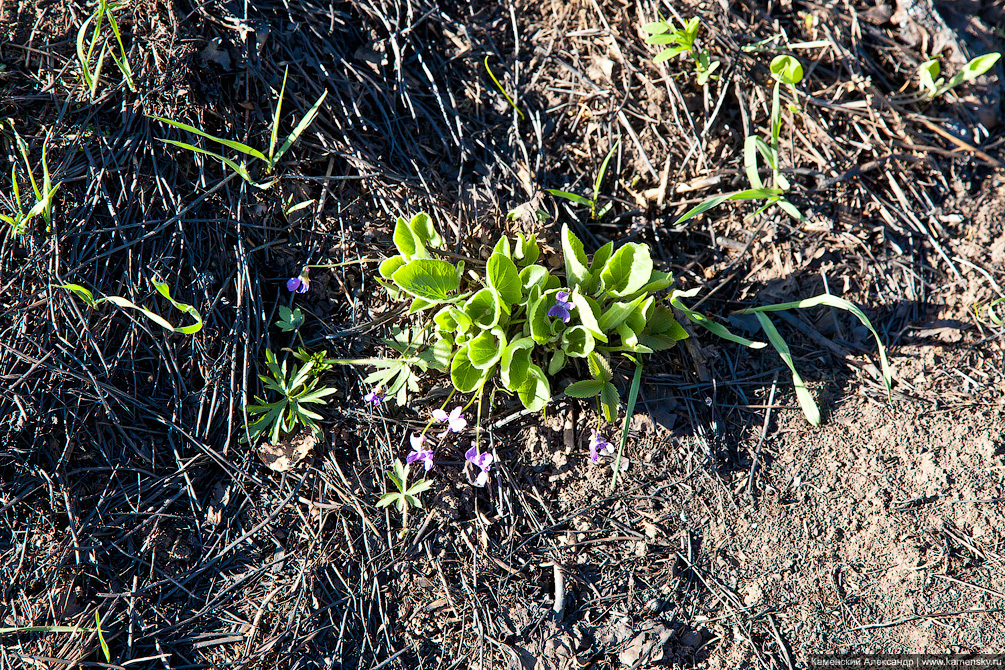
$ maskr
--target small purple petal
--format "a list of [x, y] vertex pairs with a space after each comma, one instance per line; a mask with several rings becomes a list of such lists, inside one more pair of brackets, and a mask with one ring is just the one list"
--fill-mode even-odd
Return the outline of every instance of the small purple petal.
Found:
[[568, 323], [571, 319], [571, 315], [569, 311], [563, 303], [557, 302], [554, 306], [550, 308], [547, 314], [549, 317], [561, 319], [564, 323]]
[[477, 465], [478, 451], [477, 445], [475, 445], [465, 452], [465, 459], [473, 464]]
[[291, 292], [301, 292], [300, 289], [302, 283], [299, 277], [295, 277], [288, 279], [286, 285], [287, 289]]
[[407, 455], [406, 460], [406, 464], [411, 464], [421, 456], [421, 452], [414, 451]]

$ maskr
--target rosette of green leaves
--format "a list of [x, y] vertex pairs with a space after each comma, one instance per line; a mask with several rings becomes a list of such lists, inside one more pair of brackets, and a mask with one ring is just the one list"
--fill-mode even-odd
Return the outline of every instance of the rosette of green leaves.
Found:
[[[392, 370], [398, 370], [404, 377], [393, 377], [396, 384], [407, 375], [404, 365], [419, 360], [424, 368], [448, 371], [454, 388], [461, 393], [479, 392], [492, 380], [519, 396], [525, 407], [538, 412], [551, 398], [550, 378], [576, 359], [585, 359], [593, 380], [602, 383], [589, 385], [602, 400], [610, 415], [617, 412], [618, 397], [611, 380], [609, 356], [619, 352], [648, 353], [669, 348], [687, 335], [668, 308], [658, 304], [655, 294], [671, 286], [672, 275], [655, 270], [648, 246], [631, 242], [616, 249], [609, 243], [588, 260], [582, 243], [566, 226], [561, 230], [565, 263], [565, 282], [538, 262], [541, 251], [535, 237], [500, 238], [481, 273], [430, 256], [430, 250], [443, 245], [427, 216], [421, 213], [409, 221], [398, 219], [393, 238], [399, 254], [380, 264], [381, 283], [396, 297], [410, 300], [412, 313], [434, 307], [431, 339], [402, 354], [396, 362], [372, 363], [382, 368], [366, 381], [391, 384]], [[556, 303], [556, 294], [568, 290], [571, 306], [569, 323], [548, 315]]]

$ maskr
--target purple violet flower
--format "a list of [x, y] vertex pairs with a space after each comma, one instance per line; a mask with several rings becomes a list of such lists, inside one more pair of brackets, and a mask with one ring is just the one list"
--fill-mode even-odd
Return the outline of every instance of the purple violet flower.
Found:
[[481, 470], [474, 483], [476, 487], [484, 487], [488, 481], [489, 472], [493, 458], [492, 453], [478, 453], [478, 445], [473, 445], [465, 454], [466, 461], [472, 464]]
[[467, 422], [462, 412], [462, 407], [458, 405], [453, 409], [449, 415], [442, 409], [436, 409], [432, 411], [432, 415], [435, 420], [442, 422], [446, 422], [448, 425], [447, 429], [439, 435], [440, 440], [450, 432], [458, 433], [464, 430], [467, 426]]
[[419, 435], [417, 436], [413, 434], [410, 438], [412, 448], [412, 452], [406, 457], [406, 464], [411, 464], [417, 460], [422, 460], [424, 464], [426, 473], [433, 467], [433, 457], [434, 453], [432, 449], [424, 448], [425, 436]]
[[613, 455], [615, 450], [613, 445], [601, 436], [599, 436], [596, 429], [591, 429], [592, 434], [589, 445], [591, 461], [595, 463], [599, 460], [600, 452], [605, 452], [609, 455]]
[[571, 311], [574, 307], [574, 303], [570, 300], [571, 296], [570, 291], [559, 291], [555, 296], [556, 301], [554, 306], [550, 308], [547, 314], [549, 317], [561, 319], [564, 323], [568, 323], [571, 318]]
[[373, 404], [375, 406], [380, 406], [386, 395], [376, 390], [372, 390], [364, 396], [364, 400], [369, 403]]
[[308, 292], [310, 283], [309, 276], [309, 268], [305, 265], [298, 276], [289, 279], [286, 284], [287, 288], [290, 292], [303, 293]]

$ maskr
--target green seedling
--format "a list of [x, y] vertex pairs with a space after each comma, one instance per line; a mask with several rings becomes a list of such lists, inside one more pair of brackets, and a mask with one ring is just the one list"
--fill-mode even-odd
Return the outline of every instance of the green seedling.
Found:
[[1005, 297], [1001, 297], [992, 301], [986, 305], [975, 304], [973, 307], [977, 320], [983, 324], [991, 324], [997, 326], [1001, 326], [1005, 325], [1005, 316], [1000, 315], [995, 311], [995, 307], [1005, 301]]
[[941, 66], [938, 61], [933, 59], [921, 64], [918, 71], [919, 77], [919, 86], [922, 91], [923, 99], [932, 99], [940, 96], [959, 85], [972, 81], [992, 68], [1002, 56], [996, 52], [979, 56], [971, 60], [957, 73], [947, 81], [940, 76]]
[[577, 194], [555, 189], [544, 189], [551, 195], [565, 199], [580, 205], [589, 206], [592, 220], [603, 218], [611, 208], [613, 203], [609, 201], [598, 211], [597, 206], [599, 202], [600, 189], [610, 162], [620, 143], [620, 138], [607, 154], [602, 163], [595, 179], [592, 198], [588, 198]]
[[697, 79], [699, 86], [705, 86], [710, 79], [718, 79], [718, 75], [714, 74], [720, 65], [720, 61], [711, 59], [710, 51], [706, 48], [699, 49], [696, 45], [698, 30], [700, 26], [698, 17], [692, 17], [683, 28], [677, 28], [671, 23], [664, 20], [648, 23], [642, 27], [650, 35], [646, 39], [647, 43], [657, 45], [671, 45], [661, 50], [653, 60], [657, 64], [681, 54], [690, 55], [694, 63]]
[[[106, 0], [99, 0], [98, 6], [94, 13], [86, 20], [78, 31], [76, 41], [77, 58], [80, 63], [83, 80], [91, 99], [95, 98], [103, 64], [106, 55], [110, 56], [122, 74], [125, 82], [131, 91], [136, 92], [133, 76], [114, 12], [123, 5], [110, 3]], [[117, 44], [118, 56], [115, 52], [115, 46], [108, 47], [111, 37], [102, 34], [103, 23], [106, 19]], [[101, 44], [94, 69], [90, 66], [96, 47]], [[93, 24], [89, 47], [85, 50], [88, 29]]]
[[[801, 212], [783, 196], [791, 186], [780, 170], [779, 140], [782, 126], [782, 117], [780, 99], [780, 88], [783, 84], [789, 87], [796, 101], [796, 86], [803, 78], [802, 65], [793, 56], [781, 55], [773, 59], [770, 68], [775, 81], [772, 93], [771, 124], [770, 136], [767, 141], [756, 135], [747, 136], [744, 145], [744, 169], [751, 188], [740, 192], [715, 196], [704, 201], [684, 214], [676, 221], [677, 225], [728, 200], [760, 200], [764, 203], [749, 216], [755, 216], [775, 204], [798, 221], [806, 220]], [[766, 187], [759, 174], [758, 156], [764, 159], [772, 173], [771, 187]], [[797, 111], [793, 103], [789, 110]]]
[[615, 249], [612, 242], [604, 245], [588, 260], [582, 242], [564, 225], [561, 231], [566, 277], [553, 276], [540, 260], [540, 248], [535, 237], [500, 238], [481, 273], [431, 256], [444, 243], [424, 213], [410, 220], [398, 219], [393, 238], [399, 254], [380, 263], [381, 282], [396, 299], [410, 301], [410, 313], [437, 310], [415, 337], [401, 339], [398, 358], [347, 360], [339, 362], [377, 366], [378, 370], [365, 380], [401, 397], [402, 389], [413, 383], [418, 390], [417, 374], [430, 370], [448, 373], [455, 392], [481, 395], [487, 385], [515, 394], [527, 409], [540, 412], [552, 398], [551, 378], [570, 365], [588, 370], [590, 378], [569, 387], [566, 392], [579, 397], [597, 397], [604, 414], [612, 421], [617, 417], [620, 400], [613, 380], [611, 357], [667, 350], [688, 335], [656, 295], [672, 285], [673, 276], [655, 269], [648, 246], [632, 242]]
[[338, 390], [326, 387], [318, 388], [319, 379], [311, 375], [314, 361], [308, 360], [299, 368], [288, 368], [285, 359], [280, 365], [271, 350], [266, 350], [266, 361], [269, 375], [258, 375], [266, 388], [281, 396], [278, 401], [268, 402], [255, 396], [256, 405], [247, 405], [246, 410], [249, 415], [261, 415], [247, 425], [250, 442], [255, 443], [264, 434], [271, 443], [277, 442], [282, 434], [288, 436], [302, 426], [311, 429], [318, 437], [322, 434], [317, 422], [321, 417], [306, 405], [326, 405], [325, 398]]
[[21, 197], [16, 164], [12, 165], [12, 187], [14, 198], [15, 212], [13, 216], [0, 213], [0, 219], [8, 224], [14, 233], [23, 234], [27, 232], [29, 222], [37, 216], [41, 216], [45, 222], [47, 231], [51, 230], [52, 211], [55, 195], [61, 183], [52, 184], [47, 159], [47, 139], [43, 143], [41, 160], [42, 172], [42, 185], [40, 189], [35, 179], [29, 158], [27, 144], [16, 131], [13, 119], [8, 119], [3, 123], [11, 130], [17, 150], [21, 156], [35, 196], [35, 203], [25, 212]]
[[88, 305], [92, 309], [96, 309], [102, 302], [109, 302], [117, 306], [138, 311], [155, 323], [170, 331], [185, 334], [194, 334], [200, 331], [203, 325], [202, 317], [193, 306], [177, 301], [171, 297], [168, 285], [155, 277], [151, 282], [159, 293], [176, 309], [186, 313], [194, 319], [195, 323], [185, 326], [176, 327], [159, 315], [120, 296], [106, 296], [95, 299], [91, 291], [80, 285], [71, 283], [55, 286], [59, 288], [69, 290]]
[[102, 630], [100, 616], [97, 610], [95, 612], [95, 616], [96, 628], [99, 640], [99, 642], [107, 663], [111, 663], [110, 649], [106, 641]]
[[[266, 174], [272, 174], [282, 157], [313, 122], [318, 114], [327, 94], [327, 89], [323, 93], [277, 149], [280, 118], [288, 72], [287, 66], [284, 76], [282, 86], [273, 117], [268, 154], [243, 143], [217, 137], [184, 123], [154, 116], [151, 118], [218, 143], [250, 158], [262, 161], [265, 165]], [[248, 170], [246, 160], [237, 161], [226, 157], [218, 153], [176, 140], [157, 138], [161, 141], [196, 153], [200, 153], [217, 159], [234, 171], [250, 184], [262, 190], [271, 187], [277, 180], [259, 183], [253, 180]]]
[[489, 56], [486, 56], [484, 62], [484, 66], [489, 76], [494, 84], [510, 105], [517, 113], [522, 120], [526, 117], [520, 109], [495, 76], [488, 63]]
[[402, 515], [403, 525], [398, 538], [404, 537], [408, 529], [408, 512], [411, 507], [422, 509], [422, 503], [418, 496], [432, 486], [433, 482], [429, 480], [420, 480], [409, 486], [408, 481], [410, 466], [404, 466], [399, 459], [395, 459], [393, 470], [387, 471], [387, 475], [397, 490], [383, 494], [377, 503], [378, 508], [388, 507], [393, 504]]

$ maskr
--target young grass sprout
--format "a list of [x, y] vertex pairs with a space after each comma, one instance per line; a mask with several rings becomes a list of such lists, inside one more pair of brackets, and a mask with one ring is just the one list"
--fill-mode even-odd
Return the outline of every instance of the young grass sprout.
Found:
[[[77, 34], [76, 43], [77, 58], [81, 66], [82, 78], [92, 101], [95, 97], [105, 57], [110, 56], [123, 75], [123, 79], [131, 91], [136, 92], [136, 88], [126, 52], [114, 13], [122, 5], [110, 3], [106, 0], [99, 0], [95, 13], [85, 20]], [[103, 23], [106, 19], [116, 43], [110, 47], [110, 36], [102, 34]], [[94, 69], [90, 69], [95, 50], [101, 43]], [[93, 28], [89, 45], [85, 51], [88, 30], [93, 23]], [[115, 50], [117, 44], [118, 56]]]
[[203, 325], [202, 317], [193, 306], [180, 302], [172, 298], [167, 284], [155, 277], [151, 280], [155, 288], [175, 309], [187, 313], [194, 319], [195, 323], [185, 326], [176, 327], [159, 315], [120, 296], [106, 296], [95, 299], [91, 291], [80, 285], [71, 283], [55, 286], [72, 292], [92, 309], [96, 309], [102, 302], [109, 302], [117, 306], [138, 311], [151, 320], [167, 330], [184, 334], [194, 334], [200, 331]]
[[51, 230], [52, 213], [54, 198], [61, 182], [52, 185], [47, 159], [47, 146], [48, 138], [43, 142], [41, 162], [42, 172], [42, 184], [41, 189], [36, 181], [29, 158], [27, 145], [17, 132], [12, 119], [7, 119], [5, 123], [11, 130], [17, 150], [21, 156], [35, 196], [35, 202], [25, 213], [21, 197], [15, 161], [11, 172], [15, 211], [13, 215], [0, 214], [0, 219], [8, 224], [14, 233], [23, 234], [27, 232], [29, 222], [37, 216], [41, 216], [45, 222], [47, 231]]
[[[761, 213], [774, 204], [798, 221], [803, 221], [806, 217], [783, 196], [790, 188], [790, 184], [781, 172], [779, 142], [782, 126], [782, 115], [780, 99], [780, 87], [784, 84], [789, 88], [795, 102], [797, 93], [795, 87], [803, 78], [803, 69], [798, 60], [789, 55], [780, 55], [772, 60], [770, 68], [775, 81], [773, 89], [770, 122], [770, 135], [767, 141], [756, 135], [750, 135], [745, 139], [743, 156], [745, 173], [750, 185], [749, 189], [734, 193], [715, 196], [704, 201], [684, 214], [676, 222], [676, 226], [728, 200], [764, 200], [763, 204], [749, 216], [754, 216]], [[759, 173], [758, 155], [766, 162], [771, 171], [771, 187], [766, 187]], [[799, 111], [794, 101], [789, 107], [790, 111]]]
[[590, 208], [591, 219], [595, 220], [603, 218], [610, 209], [613, 203], [608, 201], [598, 212], [598, 207], [600, 190], [610, 162], [620, 143], [619, 138], [605, 157], [595, 178], [592, 199], [577, 194], [555, 189], [544, 189], [550, 194]]
[[[240, 142], [229, 140], [212, 135], [185, 123], [155, 116], [151, 118], [218, 143], [250, 158], [261, 161], [265, 164], [266, 174], [272, 174], [283, 156], [316, 118], [327, 95], [326, 89], [291, 132], [277, 148], [281, 112], [288, 72], [288, 66], [284, 74], [282, 86], [273, 116], [270, 141], [267, 153]], [[198, 147], [182, 141], [158, 138], [163, 142], [197, 153], [204, 154], [217, 159], [234, 171], [250, 184], [261, 189], [266, 189], [276, 183], [276, 179], [259, 183], [252, 179], [245, 160], [237, 161], [212, 151]]]

